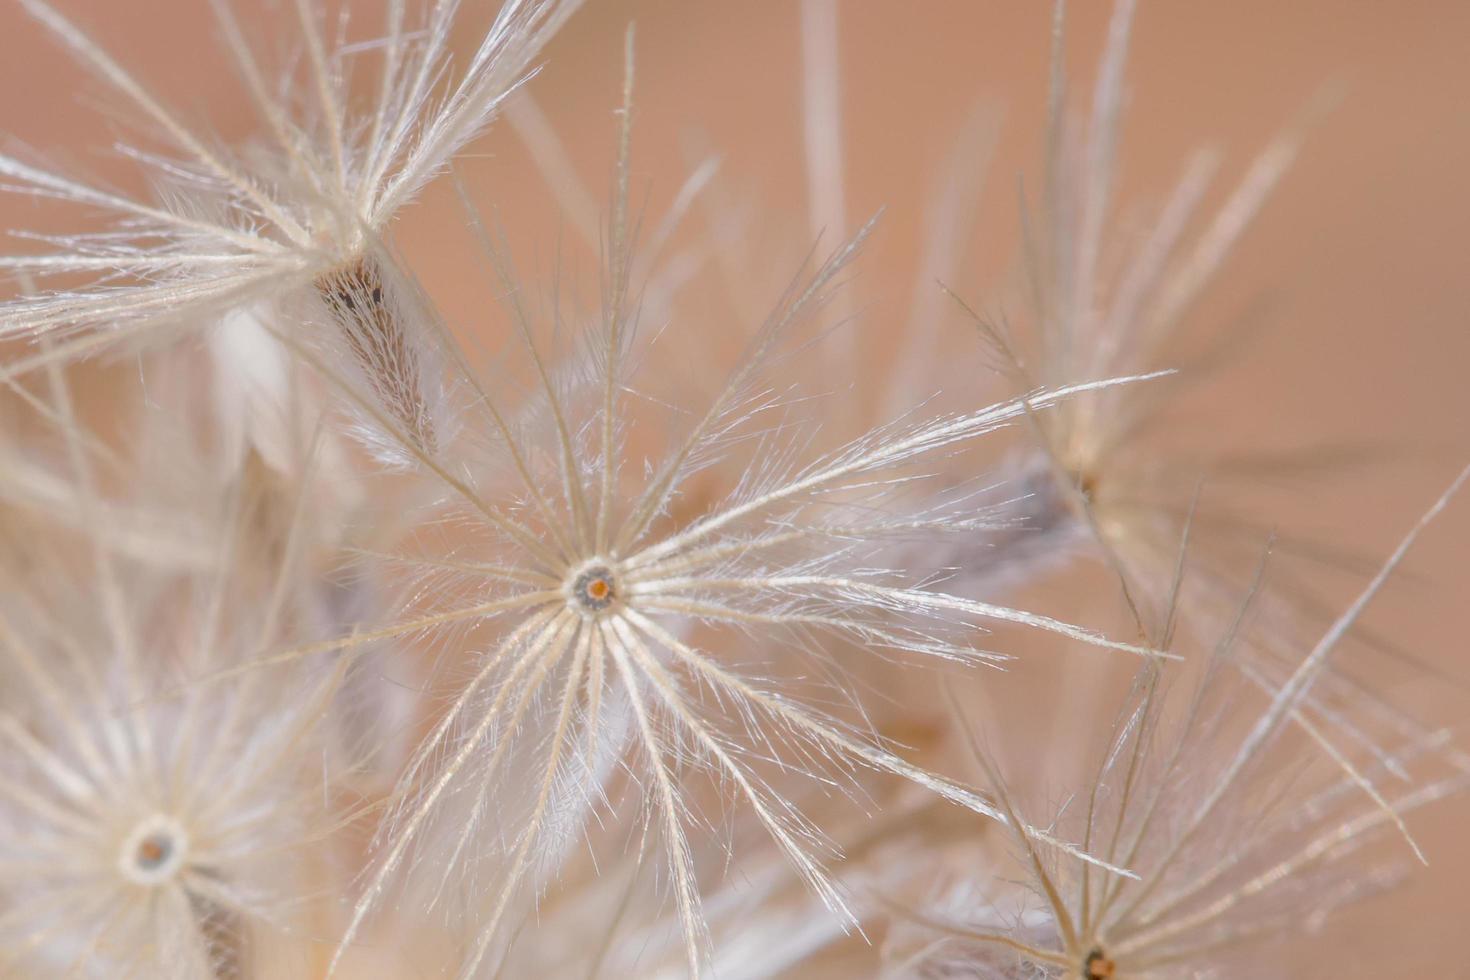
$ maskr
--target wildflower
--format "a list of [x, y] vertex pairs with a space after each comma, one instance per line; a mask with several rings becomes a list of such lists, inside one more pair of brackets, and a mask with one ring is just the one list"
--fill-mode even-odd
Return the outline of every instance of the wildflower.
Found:
[[119, 151], [142, 168], [154, 190], [151, 198], [128, 196], [10, 156], [0, 156], [0, 172], [13, 192], [66, 200], [102, 211], [117, 222], [106, 231], [37, 237], [58, 247], [52, 254], [0, 257], [0, 269], [37, 277], [90, 276], [88, 285], [13, 299], [0, 306], [0, 337], [52, 336], [58, 344], [9, 366], [12, 375], [50, 359], [75, 357], [156, 334], [169, 325], [207, 326], [228, 317], [251, 317], [277, 332], [300, 320], [323, 324], [344, 364], [355, 364], [382, 407], [422, 446], [434, 445], [439, 365], [428, 362], [420, 297], [408, 289], [381, 237], [394, 216], [489, 120], [524, 77], [531, 60], [577, 5], [576, 0], [507, 0], [458, 82], [445, 87], [449, 34], [458, 3], [439, 0], [412, 26], [404, 2], [388, 3], [383, 38], [366, 46], [377, 53], [379, 75], [373, 101], [359, 113], [350, 108], [347, 81], [359, 48], [342, 40], [329, 48], [320, 13], [306, 0], [294, 0], [295, 21], [304, 45], [308, 99], [294, 99], [297, 79], [271, 80], [249, 45], [228, 0], [212, 2], [226, 45], [266, 129], [263, 140], [233, 149], [190, 127], [162, 100], [45, 0], [23, 0], [23, 6], [91, 70], [131, 102], [154, 129], [167, 155], [131, 146]]
[[[1234, 689], [1260, 687], [1223, 668], [1240, 636], [1233, 630], [1222, 641], [1180, 716], [1172, 718], [1159, 662], [1140, 669], [1091, 788], [1081, 801], [1081, 841], [1107, 859], [1138, 870], [1139, 878], [1099, 878], [1089, 867], [1060, 865], [1017, 836], [1041, 908], [1012, 908], [1008, 925], [1000, 909], [960, 909], [947, 900], [947, 914], [916, 916], [923, 954], [903, 959], [903, 976], [1050, 976], [1092, 980], [1162, 977], [1249, 968], [1249, 944], [1295, 926], [1312, 927], [1343, 903], [1362, 897], [1389, 879], [1366, 866], [1362, 848], [1375, 833], [1401, 825], [1405, 814], [1470, 789], [1470, 768], [1418, 781], [1387, 801], [1364, 802], [1359, 781], [1334, 757], [1326, 780], [1303, 763], [1291, 719], [1341, 641], [1423, 530], [1470, 475], [1468, 468], [1414, 527], [1358, 599], [1338, 618], [1256, 716], [1245, 718], [1229, 696]], [[1443, 732], [1395, 746], [1394, 761], [1398, 767], [1435, 764], [1446, 737]], [[1003, 809], [1015, 819], [1013, 800], [1002, 791]], [[1000, 779], [977, 746], [976, 752], [994, 780]], [[1272, 755], [1293, 764], [1269, 766]]]

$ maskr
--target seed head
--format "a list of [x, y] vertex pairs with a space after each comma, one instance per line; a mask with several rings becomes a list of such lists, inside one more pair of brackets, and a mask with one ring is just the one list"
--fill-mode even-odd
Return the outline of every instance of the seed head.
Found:
[[[47, 337], [47, 346], [6, 366], [10, 377], [46, 363], [77, 358], [118, 343], [150, 338], [180, 324], [204, 329], [241, 310], [264, 307], [268, 325], [285, 343], [323, 346], [355, 363], [362, 377], [356, 379], [408, 436], [429, 452], [436, 449], [439, 370], [422, 335], [435, 329], [401, 274], [383, 269], [396, 261], [381, 240], [396, 213], [493, 119], [505, 97], [523, 80], [531, 62], [580, 0], [507, 0], [463, 75], [449, 85], [449, 38], [457, 3], [435, 3], [414, 25], [403, 3], [388, 4], [381, 41], [374, 43], [380, 75], [370, 104], [352, 105], [348, 67], [361, 60], [343, 30], [332, 47], [322, 13], [305, 0], [294, 4], [296, 26], [305, 42], [305, 85], [293, 67], [274, 80], [251, 49], [229, 0], [213, 3], [225, 41], [258, 112], [264, 131], [242, 147], [223, 147], [211, 135], [193, 130], [137, 77], [46, 0], [22, 0], [22, 5], [81, 62], [140, 111], [165, 149], [126, 147], [120, 157], [141, 165], [156, 195], [132, 197], [0, 154], [4, 190], [72, 202], [114, 217], [114, 228], [54, 238], [63, 247], [54, 254], [0, 257], [0, 270], [42, 281], [67, 274], [92, 277], [92, 286], [41, 292], [0, 303], [0, 339]], [[294, 89], [315, 93], [304, 104], [283, 94]]]

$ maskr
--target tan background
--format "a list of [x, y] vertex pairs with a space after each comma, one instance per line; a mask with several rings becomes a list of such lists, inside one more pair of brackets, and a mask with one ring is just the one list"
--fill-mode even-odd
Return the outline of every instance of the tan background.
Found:
[[[1349, 440], [1391, 450], [1370, 464], [1290, 488], [1277, 518], [1284, 528], [1378, 556], [1470, 455], [1470, 117], [1470, 5], [1462, 1], [1144, 2], [1133, 40], [1123, 149], [1124, 195], [1163, 190], [1194, 146], [1210, 142], [1225, 151], [1228, 178], [1326, 82], [1342, 82], [1347, 94], [1311, 137], [1301, 159], [1209, 297], [1201, 319], [1222, 321], [1264, 296], [1274, 315], [1242, 355], [1243, 366], [1210, 399], [1209, 439], [1223, 444], [1280, 448]], [[840, 3], [849, 221], [888, 206], [881, 236], [862, 266], [871, 324], [902, 311], [910, 287], [922, 201], [962, 119], [979, 98], [989, 99], [1005, 113], [1001, 139], [986, 187], [967, 296], [1002, 281], [1015, 250], [1017, 177], [1037, 174], [1047, 65], [1048, 5], [1038, 2], [847, 2]], [[786, 1], [593, 0], [551, 48], [534, 90], [593, 190], [605, 187], [624, 24], [637, 21], [639, 82], [636, 175], [650, 187], [652, 213], [673, 194], [688, 165], [683, 146], [695, 131], [725, 155], [725, 177], [759, 192], [763, 207], [805, 236], [797, 7]], [[1413, 820], [1433, 863], [1408, 888], [1350, 913], [1329, 961], [1299, 966], [1303, 976], [1470, 976], [1461, 935], [1470, 894], [1464, 801]], [[1371, 617], [1373, 625], [1444, 670], [1454, 683], [1404, 684], [1432, 722], [1456, 726], [1470, 697], [1463, 611], [1470, 596], [1470, 498], [1448, 514]], [[145, 66], [149, 82], [234, 136], [249, 129], [239, 90], [212, 38], [206, 5], [192, 0], [63, 3], [128, 64]], [[109, 137], [78, 98], [78, 73], [12, 3], [0, 6], [0, 129], [35, 147], [65, 147], [73, 160], [106, 145]], [[437, 187], [399, 229], [418, 270], [452, 318], [471, 317], [481, 302], [476, 262], [443, 227], [449, 195]], [[517, 141], [502, 127], [476, 147], [490, 156], [465, 165], [478, 196], [500, 204], [505, 221], [522, 240], [549, 252], [548, 204]], [[1078, 85], [1090, 78], [1106, 5], [1077, 3], [1069, 64]], [[0, 226], [47, 226], [44, 207], [0, 197]], [[1356, 579], [1339, 575], [1322, 581], [1322, 592], [1344, 599]], [[260, 2], [257, 29], [267, 31], [283, 14]], [[464, 0], [470, 22], [488, 19], [480, 0]]]

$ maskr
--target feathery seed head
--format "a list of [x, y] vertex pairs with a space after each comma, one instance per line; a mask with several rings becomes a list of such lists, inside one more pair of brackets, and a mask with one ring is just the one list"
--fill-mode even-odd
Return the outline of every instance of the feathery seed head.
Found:
[[91, 278], [91, 285], [0, 302], [0, 338], [64, 338], [7, 367], [7, 375], [160, 334], [165, 325], [212, 326], [232, 311], [267, 302], [283, 314], [270, 318], [273, 330], [300, 343], [289, 299], [314, 291], [324, 303], [345, 347], [389, 412], [428, 449], [434, 446], [435, 365], [423, 365], [426, 346], [411, 297], [393, 296], [399, 278], [379, 274], [387, 253], [377, 244], [395, 214], [495, 115], [504, 99], [521, 82], [542, 46], [576, 7], [579, 0], [507, 0], [462, 77], [448, 84], [449, 38], [457, 3], [435, 3], [414, 26], [403, 3], [389, 4], [378, 54], [379, 84], [369, 105], [354, 108], [347, 85], [352, 48], [343, 36], [330, 48], [320, 13], [306, 0], [294, 3], [295, 25], [304, 40], [307, 100], [280, 93], [248, 43], [229, 0], [212, 4], [227, 46], [265, 128], [260, 140], [232, 149], [191, 128], [143, 83], [45, 0], [22, 0], [23, 6], [85, 65], [137, 108], [154, 129], [168, 156], [130, 148], [122, 155], [143, 167], [156, 191], [153, 198], [126, 196], [8, 156], [0, 156], [0, 175], [13, 181], [4, 190], [74, 202], [113, 216], [114, 228], [58, 237], [59, 251], [38, 256], [0, 256], [0, 270], [43, 279], [64, 276]]
[[[1107, 858], [1139, 871], [1139, 878], [1098, 878], [1087, 865], [1054, 862], [1022, 836], [1013, 834], [1048, 922], [1039, 930], [1034, 922], [997, 927], [976, 909], [972, 917], [924, 917], [928, 929], [949, 939], [932, 957], [919, 956], [915, 975], [925, 975], [923, 963], [965, 965], [974, 972], [1034, 969], [1047, 976], [1146, 980], [1248, 965], [1254, 941], [1316, 921], [1378, 887], [1383, 878], [1346, 865], [1372, 837], [1398, 831], [1422, 860], [1403, 820], [1413, 810], [1470, 791], [1470, 764], [1444, 749], [1444, 733], [1413, 737], [1386, 749], [1355, 750], [1333, 742], [1307, 697], [1333, 652], [1426, 525], [1470, 476], [1468, 468], [1414, 527], [1358, 599], [1344, 612], [1280, 687], [1261, 683], [1248, 666], [1222, 670], [1240, 643], [1244, 609], [1178, 712], [1163, 683], [1159, 663], [1143, 666], [1117, 719], [1093, 786], [1057, 820], [1082, 821], [1077, 835]], [[1234, 701], [1259, 689], [1268, 699], [1259, 713], [1243, 714]], [[1390, 772], [1408, 785], [1391, 794], [1377, 785]], [[998, 787], [1002, 778], [974, 743], [975, 754]], [[1016, 805], [1001, 787], [1002, 808], [1018, 824]], [[1434, 775], [1408, 776], [1410, 765]]]
[[[1019, 389], [1065, 386], [1083, 378], [1145, 373], [1159, 368], [1164, 354], [1294, 161], [1304, 126], [1292, 126], [1258, 154], [1217, 212], [1202, 213], [1206, 195], [1220, 166], [1216, 153], [1196, 152], [1161, 205], [1147, 209], [1142, 229], [1122, 228], [1119, 200], [1126, 69], [1136, 1], [1113, 3], [1105, 44], [1086, 100], [1065, 91], [1064, 51], [1056, 50], [1048, 109], [1046, 172], [1036, 213], [1026, 221], [1027, 250], [1023, 256], [1026, 330], [978, 313], [955, 296], [958, 306], [976, 325], [997, 370]], [[1019, 514], [1052, 538], [1093, 538], [1130, 575], [1145, 579], [1145, 596], [1165, 596], [1183, 520], [1202, 470], [1212, 467], [1206, 452], [1173, 453], [1156, 440], [1175, 398], [1199, 380], [1198, 361], [1175, 352], [1167, 366], [1185, 368], [1159, 385], [1114, 389], [1074, 399], [1034, 418], [1039, 445], [1013, 462], [1010, 478], [1033, 488], [1048, 480], [1057, 485], [1017, 501]], [[1056, 552], [1017, 537], [1011, 575]], [[1057, 4], [1054, 41], [1064, 42], [1065, 4]], [[1204, 229], [1191, 238], [1191, 227], [1201, 221]]]
[[293, 527], [264, 531], [254, 493], [244, 486], [175, 508], [152, 490], [154, 480], [183, 480], [194, 493], [218, 486], [209, 455], [191, 444], [168, 413], [144, 412], [141, 433], [125, 427], [136, 452], [128, 460], [80, 426], [64, 376], [53, 370], [49, 400], [24, 392], [41, 418], [60, 430], [72, 481], [67, 497], [54, 501], [42, 532], [52, 546], [23, 570], [6, 569], [0, 616], [0, 666], [14, 695], [0, 706], [5, 779], [0, 780], [0, 890], [7, 907], [0, 919], [0, 972], [33, 975], [200, 977], [216, 975], [249, 948], [256, 933], [298, 924], [322, 866], [304, 857], [304, 846], [327, 827], [319, 774], [320, 726], [341, 674], [304, 663], [247, 673], [232, 685], [187, 683], [195, 677], [235, 668], [313, 622], [320, 591], [303, 576], [300, 506]]
[[[823, 304], [871, 230], [871, 225], [789, 289], [751, 340], [746, 357], [660, 457], [638, 466], [631, 449], [646, 445], [634, 366], [649, 363], [629, 282], [634, 222], [627, 213], [627, 130], [622, 137], [603, 283], [603, 310], [586, 332], [587, 366], [550, 363], [502, 250], [477, 221], [537, 389], [530, 403], [513, 413], [450, 352], [443, 359], [464, 374], [459, 388], [472, 396], [459, 437], [432, 452], [390, 418], [384, 426], [423, 470], [441, 482], [457, 530], [452, 556], [403, 556], [404, 565], [422, 569], [421, 596], [474, 596], [468, 603], [439, 605], [373, 635], [449, 631], [479, 623], [496, 635], [409, 766], [379, 842], [381, 855], [339, 947], [337, 963], [401, 869], [436, 870], [435, 901], [451, 874], [497, 881], [472, 927], [477, 934], [462, 972], [470, 977], [503, 951], [513, 899], [545, 890], [536, 855], [565, 848], [564, 813], [584, 811], [598, 796], [599, 755], [634, 750], [652, 821], [664, 844], [690, 969], [698, 974], [706, 949], [679, 770], [692, 765], [727, 781], [823, 901], [838, 911], [846, 906], [811, 853], [822, 838], [770, 785], [755, 761], [789, 747], [814, 770], [871, 768], [908, 778], [954, 802], [999, 817], [987, 799], [907, 762], [863, 731], [859, 710], [843, 721], [731, 666], [752, 630], [768, 638], [784, 670], [811, 659], [818, 636], [849, 649], [974, 662], [1001, 659], [974, 648], [981, 622], [1006, 621], [1052, 630], [1101, 646], [1148, 653], [1055, 620], [945, 592], [882, 562], [892, 541], [977, 529], [934, 493], [924, 461], [972, 446], [985, 435], [1079, 392], [1128, 380], [1097, 381], [966, 414], [885, 424], [831, 453], [804, 462], [786, 424], [763, 427], [782, 405], [760, 381], [768, 360]], [[746, 468], [734, 491], [691, 517], [672, 508], [690, 477], [711, 462], [748, 452]], [[529, 797], [516, 800], [494, 788], [511, 767], [530, 769]], [[442, 848], [449, 861], [409, 860]], [[1025, 832], [1065, 848], [1040, 829]]]
[[[258, 677], [233, 690], [160, 692], [166, 673], [147, 668], [133, 652], [86, 649], [88, 631], [53, 622], [54, 635], [25, 635], [13, 619], [0, 624], [0, 643], [7, 665], [45, 713], [0, 715], [0, 733], [11, 758], [0, 805], [8, 830], [0, 847], [0, 892], [6, 896], [7, 914], [0, 918], [1, 962], [8, 968], [76, 971], [78, 975], [205, 976], [249, 944], [253, 929], [288, 926], [304, 910], [313, 875], [301, 849], [321, 830], [320, 789], [312, 787], [313, 732], [336, 682], [293, 671], [292, 686], [303, 698], [282, 703]], [[101, 662], [118, 652], [135, 664], [121, 669]], [[153, 638], [143, 634], [123, 639], [141, 645]]]

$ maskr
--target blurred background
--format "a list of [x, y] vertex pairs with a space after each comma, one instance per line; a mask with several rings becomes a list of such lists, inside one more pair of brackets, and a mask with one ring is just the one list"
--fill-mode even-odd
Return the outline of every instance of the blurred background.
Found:
[[[1216, 202], [1258, 151], [1328, 89], [1334, 106], [1313, 124], [1300, 157], [1193, 317], [1190, 327], [1213, 337], [1239, 329], [1228, 367], [1180, 412], [1177, 435], [1213, 449], [1297, 450], [1332, 445], [1365, 450], [1359, 462], [1274, 478], [1266, 524], [1374, 560], [1382, 558], [1470, 455], [1470, 4], [1457, 2], [1143, 0], [1130, 46], [1119, 202], [1166, 194], [1193, 149], [1212, 145], [1224, 155]], [[836, 2], [841, 121], [841, 196], [812, 211], [806, 176], [800, 4], [786, 0], [590, 0], [548, 51], [530, 91], [593, 208], [604, 208], [612, 162], [625, 26], [637, 23], [635, 182], [657, 216], [707, 153], [721, 157], [720, 184], [751, 209], [751, 254], [770, 256], [761, 283], [784, 283], [819, 229], [829, 245], [882, 207], [881, 227], [858, 267], [857, 354], [871, 377], [902, 344], [921, 262], [926, 207], [966, 127], [981, 118], [995, 137], [961, 274], [949, 285], [980, 309], [1003, 310], [1019, 257], [1020, 193], [1033, 193], [1041, 175], [1050, 41], [1049, 4], [972, 0]], [[1348, 911], [1332, 931], [1332, 961], [1295, 964], [1299, 976], [1470, 976], [1455, 928], [1470, 902], [1470, 857], [1464, 800], [1415, 815], [1411, 823], [1431, 860], [1399, 891]], [[1470, 598], [1470, 500], [1460, 500], [1428, 535], [1368, 621], [1432, 670], [1380, 664], [1372, 673], [1427, 723], [1456, 728], [1470, 698], [1470, 651], [1459, 615]], [[219, 48], [207, 5], [191, 0], [57, 1], [154, 87], [228, 137], [245, 136], [255, 123]], [[134, 177], [98, 156], [111, 142], [93, 109], [113, 106], [13, 3], [0, 6], [0, 132], [54, 158], [124, 185]], [[549, 189], [516, 126], [497, 125], [459, 170], [478, 201], [496, 206], [530, 273], [542, 272], [585, 214], [557, 214], [574, 201]], [[462, 327], [488, 315], [483, 265], [470, 245], [452, 192], [441, 182], [396, 226], [401, 248], [451, 321]], [[1075, 101], [1086, 98], [1110, 5], [1074, 3], [1066, 57]], [[287, 12], [264, 0], [235, 0], [257, 33], [285, 54], [292, 46]], [[926, 338], [961, 371], [985, 369], [961, 323]], [[0, 195], [0, 227], [57, 228], [46, 204]], [[1047, 599], [1047, 612], [1116, 605], [1095, 580], [1063, 580], [1075, 596]], [[1314, 589], [1340, 607], [1364, 579], [1357, 570], [1323, 571]], [[466, 55], [494, 12], [488, 0], [463, 0], [460, 45]], [[1011, 633], [1009, 650], [1037, 642]]]

